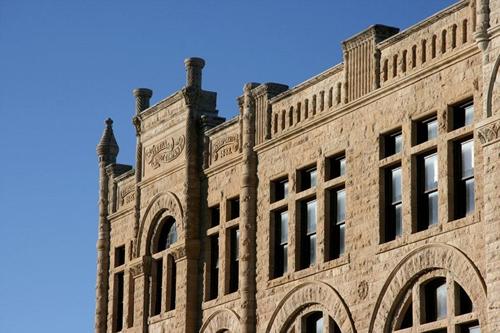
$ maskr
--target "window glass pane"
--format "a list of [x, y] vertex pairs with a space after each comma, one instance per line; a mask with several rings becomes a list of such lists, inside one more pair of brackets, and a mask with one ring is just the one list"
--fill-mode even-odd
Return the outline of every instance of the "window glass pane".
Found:
[[280, 244], [283, 244], [281, 245], [288, 243], [288, 213], [287, 211], [280, 213]]
[[316, 204], [317, 204], [316, 200], [313, 200], [306, 203], [307, 208], [307, 228], [306, 232], [308, 235], [316, 232]]
[[288, 254], [288, 246], [286, 243], [282, 248], [282, 258], [283, 268], [283, 272], [287, 272], [287, 268]]
[[341, 255], [345, 252], [345, 224], [343, 223], [338, 226], [338, 247], [339, 251], [338, 255], [340, 256]]
[[463, 178], [468, 177], [472, 177], [474, 172], [474, 151], [473, 140], [471, 140], [461, 143], [461, 156], [462, 176]]
[[288, 179], [287, 181], [283, 181], [282, 184], [283, 198], [287, 198], [288, 196]]
[[167, 243], [166, 247], [168, 248], [169, 247], [176, 242], [177, 238], [177, 235], [175, 221], [171, 226], [169, 231], [167, 239]]
[[346, 201], [345, 195], [345, 191], [343, 188], [342, 190], [338, 190], [336, 193], [337, 197], [336, 204], [336, 222], [338, 223], [344, 221], [345, 221], [345, 199]]
[[394, 145], [394, 153], [398, 153], [401, 152], [402, 146], [402, 137], [401, 133], [400, 133], [393, 135]]
[[317, 170], [315, 169], [313, 169], [309, 171], [310, 181], [310, 187], [315, 187], [317, 183]]
[[465, 196], [466, 194], [465, 202], [466, 206], [465, 208], [466, 214], [472, 213], [474, 210], [475, 205], [474, 198], [474, 185], [475, 183], [474, 178], [472, 178], [465, 181]]
[[339, 172], [340, 176], [345, 175], [346, 161], [344, 156], [343, 158], [339, 159]]
[[436, 189], [437, 189], [438, 181], [438, 168], [437, 157], [436, 153], [431, 155], [427, 156], [424, 157], [425, 170], [425, 188], [424, 186], [425, 191]]
[[391, 188], [392, 198], [391, 197], [392, 203], [400, 202], [401, 200], [401, 168], [399, 167], [392, 170], [392, 184]]
[[316, 325], [316, 329], [315, 333], [323, 333], [323, 317], [321, 317], [317, 320]]
[[443, 283], [443, 284], [436, 288], [436, 311], [437, 319], [441, 319], [446, 317], [447, 315], [447, 292], [446, 283]]
[[394, 210], [395, 226], [396, 231], [395, 229], [396, 236], [400, 236], [402, 233], [402, 204], [398, 204], [394, 206]]
[[428, 195], [428, 217], [429, 225], [434, 225], [438, 223], [438, 195], [437, 191], [433, 192]]
[[315, 264], [316, 258], [316, 234], [312, 234], [309, 238], [309, 245], [310, 261], [309, 263], [311, 266]]
[[438, 126], [437, 119], [431, 119], [433, 120], [429, 120], [426, 124], [427, 132], [427, 140], [429, 140], [433, 139], [437, 137], [438, 130]]
[[472, 124], [473, 120], [474, 112], [474, 105], [472, 104], [470, 105], [469, 105], [464, 108], [465, 116], [465, 126]]

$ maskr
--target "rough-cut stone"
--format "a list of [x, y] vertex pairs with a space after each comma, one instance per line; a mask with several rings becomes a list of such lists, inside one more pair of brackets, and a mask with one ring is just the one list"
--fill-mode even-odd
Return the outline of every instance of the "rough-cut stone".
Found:
[[[133, 119], [137, 137], [135, 169], [116, 163], [118, 148], [109, 119], [97, 149], [100, 169], [99, 230], [97, 246], [96, 333], [128, 332], [133, 333], [309, 332], [306, 319], [310, 313], [323, 313], [325, 330], [333, 331], [336, 324], [342, 333], [384, 333], [394, 330], [408, 300], [413, 303], [413, 331], [422, 331], [424, 304], [418, 296], [429, 279], [444, 278], [448, 289], [449, 320], [426, 323], [425, 332], [446, 327], [449, 333], [462, 322], [478, 322], [482, 332], [500, 333], [500, 94], [498, 73], [500, 65], [500, 0], [464, 0], [405, 30], [376, 25], [343, 42], [344, 62], [292, 88], [278, 83], [248, 83], [238, 101], [240, 115], [226, 122], [216, 111], [216, 93], [202, 89], [203, 58], [186, 59], [186, 87], [150, 107], [151, 89], [135, 89], [136, 113]], [[417, 213], [424, 207], [417, 205], [417, 156], [437, 150], [438, 168], [438, 225], [416, 232]], [[458, 140], [473, 137], [474, 148], [475, 212], [457, 220], [454, 216], [455, 179], [453, 145]], [[158, 315], [152, 315], [155, 264], [154, 243], [164, 217], [175, 219], [177, 239], [166, 251], [175, 263], [175, 309], [165, 311], [173, 283], [170, 263], [163, 272], [163, 307]], [[402, 236], [384, 243], [384, 169], [397, 165], [402, 168]], [[317, 199], [316, 263], [300, 270], [301, 236], [301, 201]], [[330, 197], [343, 187], [346, 194], [345, 231], [345, 253], [332, 260], [329, 249], [334, 241], [329, 232], [332, 223]], [[281, 277], [273, 277], [275, 242], [273, 212], [288, 209], [288, 270]], [[467, 100], [474, 101], [474, 123], [454, 130], [450, 117], [455, 106]], [[434, 114], [438, 122], [438, 138], [416, 145], [416, 123]], [[211, 254], [209, 236], [219, 236], [217, 297], [209, 297]], [[238, 291], [230, 292], [232, 247], [234, 228], [239, 228]], [[393, 130], [402, 130], [402, 152], [387, 157], [383, 156], [383, 141]], [[453, 294], [460, 285], [474, 305], [471, 313], [456, 317]], [[315, 164], [317, 169], [317, 186], [302, 191], [300, 171]], [[329, 179], [330, 157], [345, 154], [346, 174]], [[288, 177], [288, 196], [273, 203], [272, 183]], [[218, 205], [221, 220], [213, 224], [209, 210]], [[239, 197], [239, 212], [233, 217], [234, 198]], [[123, 245], [125, 249], [124, 265], [117, 262]]]

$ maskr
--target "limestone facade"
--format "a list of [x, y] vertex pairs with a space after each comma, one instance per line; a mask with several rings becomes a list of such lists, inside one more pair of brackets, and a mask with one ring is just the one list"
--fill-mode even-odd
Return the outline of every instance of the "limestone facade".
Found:
[[216, 111], [216, 93], [202, 89], [203, 59], [193, 57], [185, 61], [187, 79], [184, 88], [150, 107], [151, 90], [143, 88], [134, 90], [137, 111], [133, 119], [137, 140], [135, 167], [116, 163], [118, 148], [109, 119], [97, 150], [99, 158], [99, 220], [95, 333], [228, 332], [296, 333], [303, 332], [357, 333], [414, 332], [500, 332], [500, 94], [498, 73], [500, 65], [500, 0], [464, 0], [405, 30], [376, 25], [343, 42], [344, 61], [295, 87], [274, 83], [247, 83], [238, 99], [239, 115], [226, 121]]

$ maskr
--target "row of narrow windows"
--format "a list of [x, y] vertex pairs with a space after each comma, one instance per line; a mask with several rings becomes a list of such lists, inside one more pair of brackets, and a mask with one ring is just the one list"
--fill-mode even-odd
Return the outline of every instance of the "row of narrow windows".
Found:
[[[289, 261], [291, 257], [295, 258], [295, 270], [302, 270], [318, 263], [318, 253], [324, 253], [324, 261], [340, 258], [346, 252], [346, 208], [347, 200], [345, 183], [347, 165], [345, 151], [326, 158], [323, 178], [325, 195], [324, 212], [324, 249], [318, 249], [318, 205], [316, 189], [319, 175], [316, 164], [296, 170], [296, 199], [290, 203], [290, 189], [288, 176], [277, 178], [270, 183], [270, 202], [273, 208], [270, 212], [270, 278], [277, 278], [289, 272]], [[239, 196], [226, 200], [223, 217], [219, 205], [210, 207], [208, 213], [205, 300], [217, 299], [221, 291], [226, 294], [237, 292], [239, 285], [239, 226], [240, 204]], [[437, 138], [440, 126], [437, 114], [431, 114], [412, 122], [411, 145], [416, 148], [425, 143], [424, 148], [413, 155], [411, 160], [415, 168], [405, 168], [415, 170], [415, 181], [411, 186], [417, 207], [413, 232], [425, 230], [439, 223], [438, 154], [436, 144], [428, 144]], [[447, 129], [451, 132], [469, 126], [468, 132], [463, 131], [448, 143], [452, 159], [449, 163], [450, 220], [456, 220], [474, 212], [475, 201], [474, 186], [474, 144], [471, 127], [474, 117], [474, 103], [470, 100], [451, 107], [444, 119], [448, 120]], [[404, 147], [403, 133], [400, 128], [380, 136], [380, 157], [382, 162], [390, 161], [381, 167], [380, 225], [381, 243], [393, 240], [403, 235], [403, 166], [401, 154]], [[176, 308], [176, 263], [170, 248], [177, 240], [176, 221], [171, 216], [163, 218], [151, 242], [150, 311], [151, 317]], [[113, 325], [115, 333], [124, 329], [125, 264], [126, 260], [125, 245], [114, 250], [114, 305]], [[296, 234], [295, 255], [289, 256], [289, 231]], [[290, 205], [294, 205], [295, 219], [295, 229], [291, 231], [289, 223]], [[220, 257], [225, 259], [225, 269], [221, 276]], [[129, 280], [129, 289], [132, 296], [134, 291], [133, 279]], [[221, 236], [224, 243], [225, 255], [220, 252]], [[133, 316], [129, 316], [127, 326], [133, 326]], [[133, 302], [129, 302], [129, 313], [133, 313]], [[225, 286], [219, 285], [222, 280]]]
[[[381, 241], [385, 242], [393, 240], [403, 235], [403, 208], [404, 202], [402, 193], [403, 183], [403, 168], [416, 170], [416, 177], [411, 179], [412, 196], [417, 208], [413, 217], [412, 232], [425, 230], [439, 223], [439, 184], [438, 151], [436, 145], [425, 145], [424, 149], [413, 154], [410, 164], [415, 167], [408, 166], [400, 157], [391, 157], [401, 152], [403, 148], [403, 134], [400, 128], [381, 137], [381, 159], [390, 158], [390, 165], [381, 167], [382, 198], [381, 225]], [[448, 215], [450, 220], [460, 219], [474, 212], [475, 201], [474, 158], [474, 142], [471, 129], [468, 133], [464, 133], [448, 142], [451, 160], [448, 161], [450, 180], [448, 184], [448, 189], [450, 198]], [[437, 139], [439, 124], [436, 113], [414, 122], [413, 126], [414, 132], [413, 145], [416, 146]], [[474, 106], [471, 100], [451, 108], [449, 114], [450, 123], [447, 129], [451, 131], [471, 125], [473, 121]]]
[[[209, 208], [208, 221], [206, 267], [205, 294], [205, 300], [211, 300], [217, 298], [221, 292], [225, 294], [235, 293], [239, 287], [239, 224], [240, 204], [239, 197], [234, 197], [227, 200], [225, 206], [226, 207], [225, 214], [221, 215], [220, 205], [216, 205]], [[221, 240], [225, 240], [224, 245], [226, 255], [221, 254]], [[222, 269], [220, 257], [224, 257], [225, 266], [225, 270]], [[224, 217], [224, 222], [220, 219]], [[223, 286], [220, 282], [224, 282]]]
[[[325, 253], [325, 261], [338, 258], [344, 254], [346, 246], [346, 196], [345, 181], [346, 163], [345, 152], [326, 158], [325, 178], [324, 231], [324, 248], [319, 252], [317, 238], [318, 205], [315, 193], [307, 190], [316, 186], [318, 175], [315, 165], [296, 171], [298, 200], [289, 203], [288, 197], [289, 187], [288, 176], [271, 181], [271, 203], [273, 208], [270, 214], [271, 243], [270, 248], [270, 277], [274, 278], [282, 276], [289, 271], [289, 232], [294, 232], [296, 241], [294, 258], [297, 271], [314, 265], [318, 261], [317, 253]], [[395, 239], [403, 234], [403, 208], [402, 173], [401, 152], [404, 144], [401, 128], [381, 136], [381, 159], [390, 161], [381, 168], [380, 217], [380, 230], [381, 242], [387, 242]], [[474, 212], [475, 199], [474, 190], [474, 142], [471, 128], [469, 133], [461, 133], [457, 138], [450, 141], [449, 146], [452, 154], [448, 173], [452, 179], [449, 184], [450, 202], [449, 220], [460, 219]], [[438, 155], [435, 145], [426, 144], [423, 149], [412, 157], [415, 173], [412, 196], [416, 202], [415, 222], [411, 232], [426, 230], [439, 223], [438, 214], [439, 198], [438, 177]], [[438, 121], [436, 113], [413, 122], [413, 146], [434, 140], [438, 135]], [[449, 130], [451, 131], [472, 125], [474, 108], [471, 100], [451, 108], [446, 118], [450, 119]], [[290, 231], [289, 220], [289, 204], [295, 205], [295, 229]], [[301, 191], [308, 191], [307, 196], [300, 195]], [[278, 206], [273, 202], [282, 202]]]
[[[410, 66], [414, 69], [417, 65], [417, 58], [420, 54], [420, 64], [425, 64], [429, 55], [431, 59], [437, 58], [438, 47], [441, 54], [446, 53], [448, 49], [455, 49], [459, 40], [458, 31], [459, 27], [455, 23], [451, 28], [451, 36], [449, 36], [450, 31], [446, 29], [442, 30], [440, 37], [440, 41], [438, 43], [438, 37], [435, 33], [430, 40], [430, 51], [428, 48], [428, 40], [426, 39], [421, 40], [420, 45], [414, 44], [410, 51], [404, 49], [400, 59], [398, 54], [393, 55], [392, 59], [384, 59], [382, 67], [382, 80], [386, 82], [389, 78], [389, 64], [392, 69], [391, 77], [396, 77], [399, 69], [402, 73], [406, 73]], [[468, 41], [468, 19], [463, 19], [461, 27], [461, 43], [465, 45]]]
[[[150, 250], [152, 259], [151, 272], [149, 276], [149, 282], [150, 288], [149, 292], [150, 298], [149, 310], [150, 316], [155, 316], [175, 309], [176, 305], [177, 271], [175, 259], [170, 248], [177, 240], [177, 235], [175, 219], [171, 217], [166, 217], [159, 222], [159, 226], [152, 240]], [[133, 296], [135, 289], [133, 277], [129, 275], [128, 285], [129, 295], [127, 324], [125, 323], [124, 310], [124, 301], [126, 288], [125, 281], [125, 267], [126, 257], [125, 246], [123, 245], [115, 248], [114, 252], [113, 299], [113, 332], [121, 332], [125, 327], [132, 327], [134, 308]]]
[[337, 83], [336, 87], [330, 87], [327, 96], [325, 96], [325, 91], [320, 91], [319, 95], [313, 94], [311, 102], [309, 99], [305, 99], [303, 103], [299, 102], [296, 106], [291, 106], [288, 111], [282, 109], [280, 118], [279, 112], [275, 112], [272, 126], [274, 135], [279, 131], [277, 130], [282, 130], [309, 118], [310, 116], [314, 116], [319, 111], [324, 111], [326, 103], [330, 109], [335, 104], [340, 105], [342, 96], [341, 97], [342, 83]]

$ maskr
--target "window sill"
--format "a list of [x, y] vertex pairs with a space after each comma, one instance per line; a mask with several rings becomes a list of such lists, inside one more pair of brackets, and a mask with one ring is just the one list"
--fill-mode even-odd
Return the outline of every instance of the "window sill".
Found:
[[153, 316], [149, 317], [147, 322], [149, 323], [147, 324], [153, 324], [175, 317], [175, 309]]
[[204, 301], [202, 305], [202, 310], [208, 309], [237, 300], [241, 297], [239, 291], [237, 291], [232, 293], [221, 296], [211, 300]]
[[295, 199], [296, 200], [302, 200], [316, 195], [316, 191], [317, 189], [316, 187], [312, 187], [297, 193], [296, 192]]
[[280, 277], [274, 278], [267, 282], [267, 288], [273, 288], [298, 280], [321, 273], [322, 272], [326, 271], [346, 265], [350, 263], [350, 253], [346, 253], [338, 258], [327, 261], [327, 262], [316, 264], [310, 267], [302, 269], [298, 271], [287, 273]]
[[428, 229], [420, 231], [410, 234], [406, 234], [395, 239], [391, 241], [379, 244], [377, 254], [387, 252], [399, 247], [410, 244], [418, 242], [426, 239], [457, 230], [480, 222], [479, 216], [476, 211], [476, 213], [467, 216], [463, 218], [447, 222], [443, 222], [436, 225], [432, 226]]

